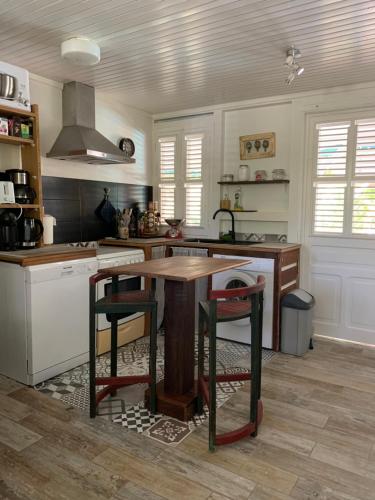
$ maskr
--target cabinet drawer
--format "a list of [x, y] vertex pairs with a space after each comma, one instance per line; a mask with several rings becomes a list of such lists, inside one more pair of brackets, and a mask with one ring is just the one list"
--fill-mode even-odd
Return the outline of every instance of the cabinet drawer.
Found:
[[298, 281], [298, 266], [295, 266], [291, 268], [286, 270], [281, 273], [281, 288], [285, 285], [294, 281]]
[[294, 263], [297, 263], [297, 267], [298, 267], [299, 255], [299, 250], [283, 253], [280, 260], [281, 267], [281, 271], [282, 271], [284, 267], [289, 266]]

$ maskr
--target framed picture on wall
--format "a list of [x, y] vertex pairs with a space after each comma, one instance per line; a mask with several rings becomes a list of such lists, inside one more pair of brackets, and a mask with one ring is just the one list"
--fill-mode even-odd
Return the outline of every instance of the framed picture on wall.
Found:
[[268, 133], [264, 133], [242, 136], [240, 136], [240, 160], [247, 160], [271, 157], [275, 157], [275, 133], [272, 132]]

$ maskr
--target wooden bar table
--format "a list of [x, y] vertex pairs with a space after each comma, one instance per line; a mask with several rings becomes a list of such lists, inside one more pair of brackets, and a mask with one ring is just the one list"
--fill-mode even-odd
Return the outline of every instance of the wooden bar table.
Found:
[[[165, 314], [164, 318], [165, 330], [165, 365], [164, 380], [157, 384], [157, 410], [162, 413], [185, 421], [190, 419], [195, 413], [196, 401], [196, 385], [194, 379], [194, 347], [195, 325], [195, 280], [220, 272], [245, 265], [251, 262], [251, 258], [245, 260], [233, 259], [218, 259], [210, 257], [200, 257], [177, 256], [169, 258], [158, 259], [102, 270], [113, 276], [126, 274], [151, 278], [165, 278]], [[146, 405], [148, 400], [148, 395], [146, 390]]]

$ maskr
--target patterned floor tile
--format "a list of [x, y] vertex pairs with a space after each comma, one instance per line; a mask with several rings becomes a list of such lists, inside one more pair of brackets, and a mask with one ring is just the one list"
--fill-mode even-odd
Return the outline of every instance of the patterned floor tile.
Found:
[[61, 401], [68, 405], [78, 408], [83, 411], [88, 411], [89, 399], [89, 390], [88, 385], [70, 394], [61, 397]]
[[[143, 403], [146, 384], [137, 384], [118, 389], [114, 397], [107, 396], [99, 405], [98, 415], [114, 422], [129, 430], [144, 434], [165, 444], [176, 446], [208, 418], [208, 409], [205, 405], [203, 415], [196, 415], [188, 422], [182, 422], [159, 414], [153, 415], [145, 408]], [[89, 404], [89, 368], [87, 363], [40, 384], [34, 388], [53, 398], [59, 399], [69, 406], [76, 407], [87, 413]], [[149, 340], [146, 336], [118, 349], [118, 375], [139, 375], [148, 373], [149, 357]], [[250, 346], [218, 339], [217, 346], [217, 373], [236, 373], [250, 370]], [[219, 382], [217, 386], [217, 407], [222, 406], [245, 382]], [[164, 336], [158, 335], [157, 365], [157, 380], [163, 379], [164, 373]], [[97, 358], [96, 367], [97, 374], [103, 376], [110, 374], [110, 355], [107, 353]], [[274, 354], [271, 350], [262, 350], [262, 357], [263, 363], [267, 362]], [[208, 339], [205, 338], [205, 364], [207, 367], [208, 355]]]
[[145, 408], [140, 404], [129, 408], [118, 416], [113, 419], [113, 422], [121, 425], [121, 426], [139, 433], [143, 433], [162, 418], [162, 414], [157, 414], [153, 415]]
[[169, 417], [163, 417], [155, 424], [148, 429], [145, 433], [145, 435], [162, 443], [171, 446], [176, 446], [184, 440], [194, 429], [190, 429], [189, 424]]

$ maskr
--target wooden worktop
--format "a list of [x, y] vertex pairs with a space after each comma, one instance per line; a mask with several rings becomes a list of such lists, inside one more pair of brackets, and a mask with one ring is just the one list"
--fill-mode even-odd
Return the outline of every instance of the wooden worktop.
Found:
[[240, 251], [240, 253], [251, 251], [251, 252], [268, 253], [277, 253], [289, 252], [289, 251], [298, 249], [302, 246], [300, 244], [286, 243], [264, 243], [244, 245], [239, 245], [223, 243], [201, 243], [185, 241], [172, 241], [169, 239], [167, 244], [170, 246], [196, 248], [205, 248], [219, 250], [230, 250], [231, 253]]
[[130, 238], [126, 240], [114, 239], [106, 239], [99, 242], [102, 245], [120, 246], [129, 247], [146, 248], [165, 245], [168, 246], [198, 248], [204, 248], [222, 250], [230, 250], [231, 253], [240, 251], [240, 256], [245, 251], [249, 251], [259, 253], [273, 253], [277, 254], [294, 250], [299, 249], [302, 245], [291, 243], [264, 243], [244, 245], [234, 245], [223, 243], [200, 243], [181, 240], [176, 240], [168, 238], [152, 238], [148, 239], [136, 238]]
[[27, 250], [7, 251], [0, 252], [0, 261], [17, 264], [24, 267], [28, 266], [58, 262], [94, 257], [96, 256], [96, 249], [94, 248], [67, 247], [64, 245], [52, 245], [40, 248]]
[[144, 262], [104, 269], [99, 271], [113, 276], [117, 276], [123, 274], [141, 276], [149, 278], [161, 278], [174, 281], [191, 281], [220, 272], [239, 267], [251, 262], [251, 259], [242, 260], [236, 259], [224, 259], [194, 256], [176, 256], [165, 259], [156, 259]]
[[107, 238], [99, 241], [99, 245], [105, 245], [125, 247], [134, 247], [139, 248], [161, 246], [165, 245], [172, 240], [162, 237], [159, 238], [130, 238], [126, 240], [114, 238]]

